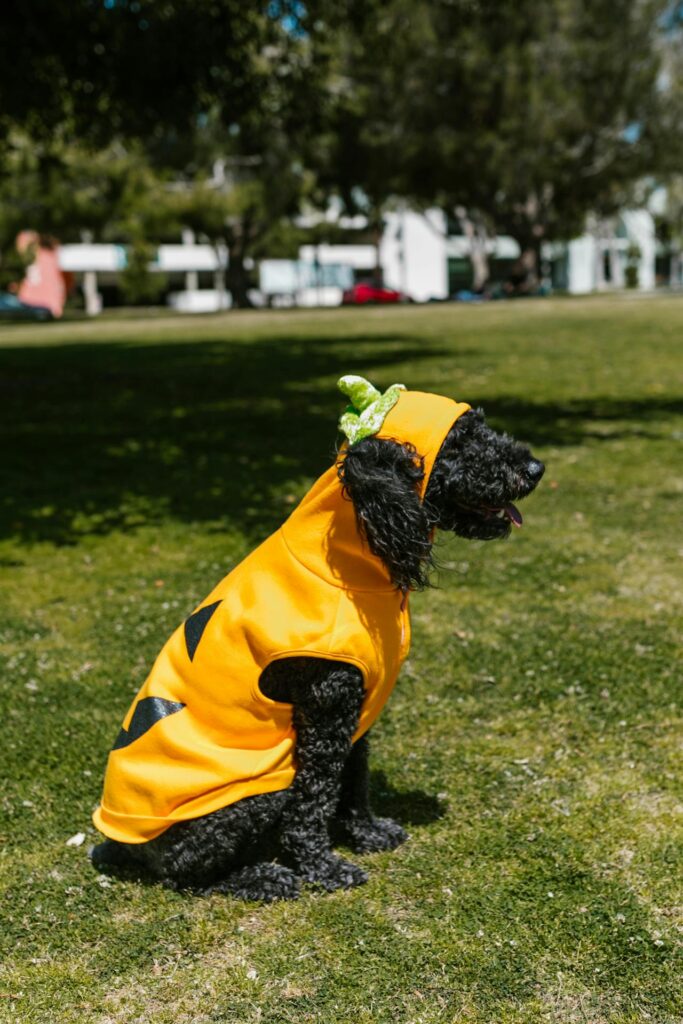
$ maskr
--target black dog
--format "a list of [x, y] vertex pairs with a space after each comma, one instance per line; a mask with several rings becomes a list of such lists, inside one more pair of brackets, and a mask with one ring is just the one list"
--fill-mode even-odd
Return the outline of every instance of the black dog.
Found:
[[[260, 678], [260, 690], [273, 701], [292, 703], [296, 738], [296, 777], [286, 790], [247, 797], [208, 815], [174, 824], [155, 839], [136, 845], [107, 840], [92, 852], [97, 869], [140, 868], [171, 887], [230, 893], [240, 898], [265, 901], [297, 897], [303, 881], [330, 891], [360, 885], [368, 879], [364, 869], [333, 854], [329, 830], [333, 826], [357, 853], [393, 849], [406, 840], [406, 832], [393, 820], [374, 818], [368, 800], [368, 735], [352, 743], [364, 698], [363, 678], [357, 666], [310, 657], [290, 657], [270, 663]], [[447, 434], [433, 467], [423, 502], [416, 493], [424, 474], [421, 460], [411, 445], [369, 436], [350, 447], [337, 465], [346, 496], [353, 502], [359, 531], [373, 554], [381, 559], [396, 587], [404, 592], [428, 587], [434, 530], [448, 530], [464, 538], [489, 540], [508, 536], [512, 524], [521, 526], [521, 517], [513, 502], [533, 492], [545, 469], [524, 445], [487, 427], [482, 412], [472, 410], [460, 416]]]

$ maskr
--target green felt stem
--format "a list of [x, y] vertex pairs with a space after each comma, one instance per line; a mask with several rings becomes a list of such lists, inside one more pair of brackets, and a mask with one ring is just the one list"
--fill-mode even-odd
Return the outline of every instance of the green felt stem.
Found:
[[364, 378], [353, 375], [346, 375], [338, 380], [338, 388], [351, 399], [352, 405], [347, 407], [339, 422], [339, 429], [347, 438], [350, 445], [376, 433], [380, 430], [388, 413], [398, 400], [401, 391], [406, 389], [403, 384], [392, 384], [383, 395]]

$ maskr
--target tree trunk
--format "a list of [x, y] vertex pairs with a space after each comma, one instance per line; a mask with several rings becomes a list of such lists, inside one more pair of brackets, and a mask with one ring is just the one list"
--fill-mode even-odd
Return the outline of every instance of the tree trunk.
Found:
[[372, 273], [372, 279], [375, 287], [383, 287], [384, 280], [380, 254], [382, 241], [384, 233], [384, 221], [380, 210], [374, 210], [370, 218], [370, 231], [375, 252], [375, 266]]
[[223, 309], [228, 306], [225, 300], [226, 292], [226, 270], [225, 261], [226, 255], [229, 251], [225, 239], [220, 239], [214, 240], [214, 250], [216, 257], [216, 269], [214, 272], [214, 289], [217, 293], [218, 297], [218, 308]]
[[472, 264], [473, 276], [473, 291], [478, 292], [483, 291], [490, 277], [490, 273], [488, 257], [485, 248], [477, 242], [472, 245], [470, 252], [470, 259]]
[[253, 303], [249, 296], [250, 283], [249, 272], [245, 266], [245, 261], [258, 239], [263, 228], [259, 229], [258, 218], [254, 216], [254, 210], [247, 209], [239, 220], [236, 220], [231, 231], [228, 246], [228, 263], [226, 273], [226, 279], [227, 287], [231, 294], [233, 307], [242, 308], [253, 308]]
[[[85, 312], [87, 316], [96, 316], [100, 314], [102, 310], [102, 297], [98, 290], [98, 286], [97, 275], [95, 271], [84, 271], [82, 287], [84, 300]], [[80, 232], [81, 244], [90, 244], [93, 240], [93, 232], [83, 230]]]
[[604, 222], [595, 218], [591, 228], [591, 233], [594, 245], [593, 260], [593, 284], [594, 290], [600, 292], [605, 291], [606, 287], [603, 244], [604, 232]]
[[624, 267], [619, 249], [616, 233], [616, 224], [612, 222], [609, 228], [608, 242], [609, 246], [611, 277], [611, 281], [614, 288], [622, 291], [625, 287], [625, 282]]
[[535, 294], [540, 286], [541, 238], [527, 236], [521, 239], [516, 238], [520, 248], [520, 254], [510, 272], [506, 288], [509, 294], [521, 296]]
[[463, 233], [468, 242], [469, 250], [469, 257], [472, 267], [473, 278], [472, 285], [473, 292], [482, 292], [490, 277], [490, 268], [487, 250], [488, 235], [485, 228], [481, 222], [476, 223], [464, 207], [458, 207], [455, 211]]
[[233, 306], [239, 308], [253, 308], [253, 304], [248, 294], [250, 286], [249, 274], [244, 265], [244, 260], [241, 250], [237, 249], [231, 249], [229, 263], [225, 275], [227, 289], [231, 294]]
[[541, 283], [541, 248], [546, 232], [546, 228], [543, 217], [543, 211], [551, 197], [549, 193], [539, 197], [537, 193], [531, 192], [525, 202], [517, 207], [515, 219], [509, 226], [509, 232], [518, 244], [520, 249], [520, 254], [509, 276], [507, 291], [513, 295], [528, 295], [537, 294]]

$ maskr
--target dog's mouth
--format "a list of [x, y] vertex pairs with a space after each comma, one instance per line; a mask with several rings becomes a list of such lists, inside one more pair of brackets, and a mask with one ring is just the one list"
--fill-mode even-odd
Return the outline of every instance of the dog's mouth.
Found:
[[493, 506], [481, 505], [475, 506], [458, 503], [460, 508], [466, 512], [472, 514], [485, 520], [497, 520], [502, 524], [508, 526], [511, 524], [517, 528], [521, 528], [523, 521], [523, 517], [516, 505], [511, 502], [503, 506]]
[[453, 532], [466, 539], [490, 540], [503, 538], [509, 535], [512, 527], [520, 529], [523, 523], [523, 517], [516, 505], [511, 502], [499, 506], [481, 505], [470, 505], [459, 501], [451, 510], [450, 515], [442, 517], [440, 526]]
[[511, 503], [502, 507], [492, 507], [482, 506], [480, 510], [486, 519], [494, 517], [511, 524], [517, 528], [521, 528], [523, 521], [522, 514], [514, 504]]
[[477, 490], [468, 485], [469, 481], [466, 473], [464, 479], [454, 476], [450, 485], [450, 500], [439, 517], [439, 526], [467, 539], [490, 540], [506, 538], [515, 529], [521, 529], [524, 519], [516, 503], [528, 497], [535, 489], [543, 474], [544, 466], [538, 460], [530, 459], [524, 472], [518, 469], [501, 475], [488, 484], [485, 479], [481, 483], [475, 479], [475, 483], [479, 484]]

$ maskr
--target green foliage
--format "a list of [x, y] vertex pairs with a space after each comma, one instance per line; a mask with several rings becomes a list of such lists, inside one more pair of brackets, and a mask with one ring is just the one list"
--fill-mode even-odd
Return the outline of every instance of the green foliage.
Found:
[[523, 250], [516, 276], [535, 285], [542, 241], [569, 238], [582, 231], [587, 212], [607, 219], [647, 192], [641, 183], [676, 174], [683, 158], [683, 60], [669, 0], [530, 0], [431, 0], [267, 2], [245, 5], [232, 0], [121, 0], [46, 4], [28, 0], [12, 6], [0, 46], [0, 249], [12, 242], [18, 228], [33, 227], [68, 241], [81, 235], [129, 241], [138, 236], [158, 242], [189, 226], [229, 256], [225, 279], [237, 304], [248, 304], [249, 267], [259, 256], [294, 252], [300, 230], [292, 223], [303, 207], [325, 209], [336, 196], [348, 212], [365, 214], [369, 234], [379, 250], [386, 210], [395, 205], [438, 206], [461, 222], [471, 242], [478, 284], [486, 276], [485, 240], [496, 232], [513, 235]]
[[[681, 986], [680, 627], [680, 388], [681, 300], [600, 298], [454, 307], [236, 314], [191, 321], [171, 316], [15, 327], [1, 341], [3, 494], [0, 510], [0, 702], [4, 726], [0, 837], [3, 926], [0, 935], [0, 1016], [32, 1024], [104, 1023], [396, 1024], [675, 1024], [683, 1015]], [[244, 905], [219, 895], [203, 899], [137, 881], [99, 878], [86, 859], [105, 760], [128, 703], [165, 639], [221, 576], [276, 527], [333, 456], [337, 417], [343, 405], [334, 381], [351, 370], [386, 388], [394, 380], [482, 404], [493, 424], [527, 440], [549, 468], [536, 494], [524, 503], [525, 526], [504, 544], [438, 540], [439, 589], [412, 597], [413, 648], [394, 693], [374, 732], [372, 794], [377, 811], [400, 818], [412, 836], [395, 854], [363, 856], [371, 881], [362, 889], [328, 895], [307, 891], [297, 904]], [[65, 846], [78, 831], [87, 835], [82, 846]]]
[[20, 230], [29, 229], [57, 237], [62, 242], [81, 241], [84, 235], [98, 241], [110, 240], [125, 241], [141, 230], [158, 237], [172, 222], [165, 195], [163, 179], [153, 172], [139, 144], [116, 142], [104, 149], [91, 149], [58, 133], [46, 143], [16, 130], [9, 139], [0, 175], [0, 243], [11, 244]]
[[665, 199], [663, 208], [656, 218], [657, 229], [659, 239], [672, 250], [677, 251], [683, 248], [683, 175], [671, 175], [664, 181]]
[[625, 282], [627, 288], [634, 289], [638, 287], [639, 279], [639, 263], [641, 256], [641, 249], [633, 243], [628, 246], [626, 253]]
[[156, 254], [156, 248], [142, 239], [137, 239], [127, 248], [127, 264], [119, 276], [120, 287], [127, 302], [134, 304], [154, 303], [158, 301], [167, 286], [167, 277], [162, 273], [150, 271], [150, 263], [154, 261]]
[[6, 239], [4, 247], [0, 242], [0, 291], [5, 291], [21, 282], [27, 268], [34, 259], [34, 248], [30, 246], [20, 253], [11, 239]]
[[[248, 261], [260, 253], [272, 231], [282, 247], [288, 219], [298, 210], [310, 176], [303, 166], [299, 145], [319, 116], [317, 83], [326, 58], [314, 59], [315, 3], [309, 8], [286, 2], [245, 5], [228, 0], [91, 4], [90, 0], [45, 6], [30, 2], [14, 7], [0, 43], [0, 207], [10, 211], [5, 224], [0, 213], [0, 240], [29, 225], [67, 241], [74, 235], [130, 241], [142, 237], [159, 241], [189, 226], [229, 254], [228, 283], [238, 304], [247, 301]], [[136, 256], [135, 291], [139, 293], [144, 260]], [[15, 68], [30, 66], [34, 70], [28, 81]]]
[[[257, 67], [265, 48], [283, 38], [278, 21], [271, 16], [271, 3], [259, 2], [246, 5], [236, 0], [134, 0], [114, 0], [108, 3], [83, 0], [45, 4], [37, 0], [23, 0], [6, 11], [0, 43], [0, 138], [15, 124], [46, 140], [65, 125], [75, 136], [105, 146], [115, 137], [147, 138], [169, 127], [181, 135], [191, 127], [213, 97], [219, 100], [234, 122], [239, 122], [257, 100], [261, 77]], [[282, 2], [283, 15], [290, 5]]]
[[[298, 91], [288, 80], [280, 81], [271, 62], [259, 110], [254, 110], [248, 123], [236, 130], [226, 129], [218, 110], [214, 110], [197, 126], [186, 150], [182, 147], [173, 154], [176, 165], [176, 181], [170, 200], [177, 220], [227, 255], [226, 279], [236, 305], [248, 305], [249, 274], [246, 265], [249, 260], [273, 254], [270, 247], [295, 249], [298, 232], [290, 223], [310, 190], [311, 176], [303, 165], [296, 133], [288, 132], [286, 125], [292, 93]], [[152, 152], [153, 158], [162, 159], [163, 154]]]

